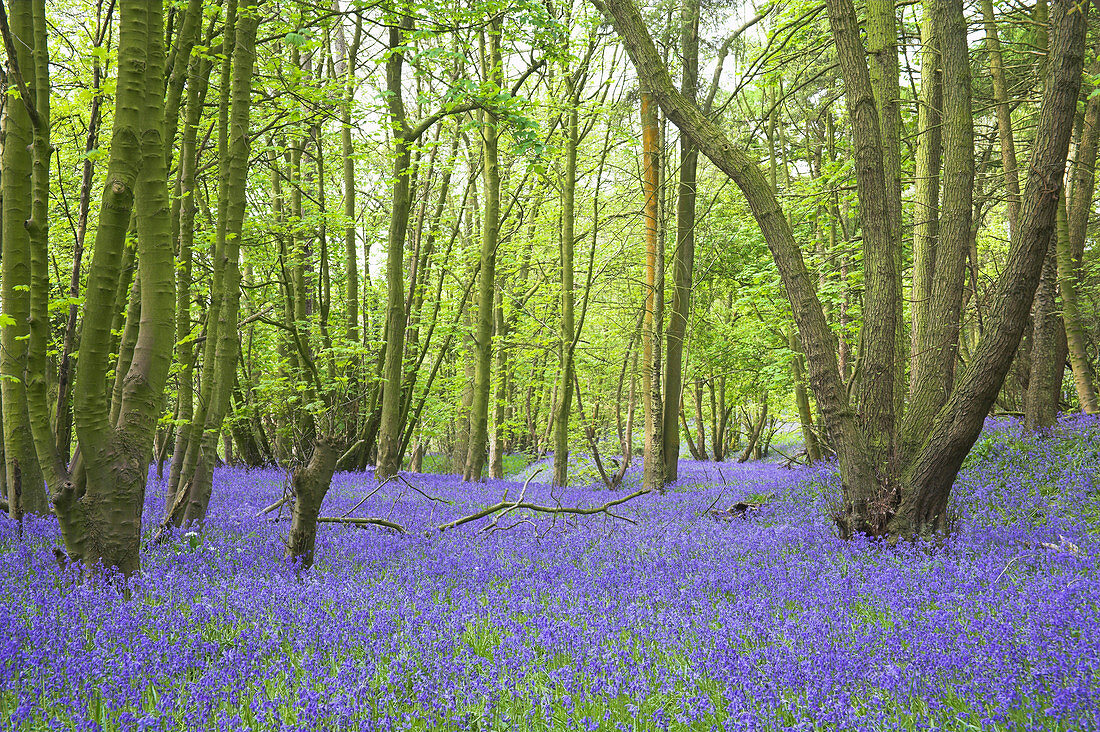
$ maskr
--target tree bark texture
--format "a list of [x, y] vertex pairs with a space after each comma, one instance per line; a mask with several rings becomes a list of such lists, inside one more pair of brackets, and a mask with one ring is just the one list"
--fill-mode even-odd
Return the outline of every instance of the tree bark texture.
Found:
[[660, 347], [660, 324], [658, 316], [658, 299], [664, 295], [657, 290], [660, 280], [658, 251], [659, 211], [659, 171], [660, 151], [658, 123], [658, 104], [652, 90], [643, 85], [641, 101], [643, 192], [646, 230], [645, 311], [642, 329], [643, 363], [644, 446], [643, 463], [643, 486], [651, 490], [662, 490], [664, 485], [663, 438], [662, 434], [663, 420]]
[[383, 375], [381, 417], [378, 432], [378, 459], [375, 474], [380, 481], [395, 475], [400, 468], [402, 382], [407, 320], [405, 310], [404, 261], [405, 240], [412, 203], [411, 178], [411, 142], [402, 95], [403, 54], [400, 49], [403, 42], [403, 28], [394, 22], [389, 31], [389, 44], [391, 51], [386, 67], [388, 115], [394, 130], [393, 191], [387, 242], [386, 278], [387, 290], [385, 332], [386, 336], [386, 349]]
[[915, 190], [911, 294], [911, 351], [910, 396], [914, 394], [918, 384], [924, 382], [924, 368], [932, 362], [923, 358], [920, 344], [930, 343], [929, 330], [932, 326], [931, 313], [934, 306], [932, 291], [940, 226], [940, 177], [942, 166], [942, 135], [943, 73], [940, 50], [941, 41], [935, 20], [935, 0], [924, 0], [921, 24], [921, 86], [918, 113], [918, 133], [914, 179]]
[[933, 420], [953, 389], [960, 331], [963, 289], [970, 242], [973, 210], [974, 157], [970, 70], [966, 40], [966, 25], [961, 2], [946, 0], [933, 5], [933, 20], [941, 53], [942, 83], [943, 186], [938, 228], [938, 238], [930, 268], [932, 277], [926, 314], [927, 321], [918, 341], [913, 359], [915, 371], [910, 410], [901, 434], [902, 455], [910, 455], [918, 448]]
[[[1089, 414], [1100, 412], [1096, 390], [1096, 379], [1088, 357], [1079, 302], [1080, 273], [1089, 216], [1091, 212], [1095, 185], [1097, 151], [1100, 140], [1100, 96], [1089, 93], [1068, 197], [1064, 195], [1066, 227], [1064, 236], [1060, 229], [1057, 244], [1057, 269], [1067, 343], [1067, 349], [1079, 403], [1082, 411]], [[1094, 76], [1100, 72], [1100, 58], [1093, 62], [1090, 71]]]

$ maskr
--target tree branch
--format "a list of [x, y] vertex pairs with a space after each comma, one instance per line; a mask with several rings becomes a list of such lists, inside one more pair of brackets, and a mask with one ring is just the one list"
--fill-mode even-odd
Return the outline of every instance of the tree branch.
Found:
[[592, 515], [602, 513], [614, 516], [609, 509], [627, 502], [643, 495], [651, 493], [651, 489], [645, 488], [624, 497], [606, 503], [602, 505], [588, 508], [555, 506], [545, 506], [523, 502], [509, 502], [503, 501], [473, 514], [440, 526], [438, 530], [441, 532], [501, 511], [520, 508], [540, 513], [578, 515]]

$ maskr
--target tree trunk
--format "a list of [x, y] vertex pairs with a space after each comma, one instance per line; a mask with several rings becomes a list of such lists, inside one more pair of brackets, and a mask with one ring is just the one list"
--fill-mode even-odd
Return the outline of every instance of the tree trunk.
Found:
[[178, 407], [176, 436], [169, 473], [166, 506], [172, 506], [175, 501], [194, 414], [194, 346], [191, 337], [191, 288], [196, 201], [196, 172], [198, 165], [197, 133], [212, 63], [197, 56], [191, 58], [179, 160], [180, 196], [180, 219], [176, 277], [176, 359], [181, 368], [178, 378]]
[[[1001, 274], [983, 338], [943, 408], [936, 415], [918, 452], [908, 463], [904, 475], [898, 475], [898, 456], [893, 452], [896, 327], [897, 270], [886, 212], [880, 133], [873, 102], [866, 63], [851, 1], [827, 0], [857, 142], [855, 166], [863, 220], [867, 297], [858, 419], [850, 408], [840, 376], [832, 337], [801, 254], [780, 207], [757, 165], [696, 107], [677, 93], [636, 8], [629, 0], [607, 0], [604, 4], [637, 70], [671, 120], [743, 191], [777, 264], [806, 351], [811, 384], [839, 461], [845, 508], [837, 518], [843, 533], [907, 536], [941, 528], [948, 494], [966, 453], [975, 442], [1016, 350], [1042, 266], [1044, 247], [1052, 230], [1059, 191], [1081, 75], [1087, 5], [1054, 4], [1051, 25], [1054, 30], [1041, 112], [1034, 140], [1033, 167], [1007, 263]], [[948, 18], [962, 19], [960, 3], [952, 1]]]
[[561, 321], [560, 346], [562, 363], [558, 391], [559, 398], [554, 408], [554, 431], [555, 439], [552, 484], [558, 486], [565, 486], [568, 481], [569, 447], [568, 439], [573, 383], [575, 329], [574, 308], [575, 293], [574, 289], [575, 205], [574, 199], [577, 176], [576, 167], [579, 138], [579, 116], [577, 108], [577, 80], [572, 77], [567, 87], [570, 105], [565, 142], [565, 169], [562, 181], [562, 218], [560, 243]]
[[932, 422], [954, 388], [967, 257], [971, 239], [974, 175], [973, 129], [968, 51], [966, 43], [966, 25], [961, 6], [951, 2], [934, 3], [935, 36], [939, 43], [943, 73], [942, 85], [943, 183], [938, 238], [930, 268], [932, 273], [929, 304], [925, 311], [928, 321], [916, 344], [913, 362], [916, 368], [909, 416], [904, 425], [901, 436], [903, 457], [912, 454], [924, 439]]
[[[475, 348], [477, 356], [471, 408], [470, 433], [464, 480], [471, 482], [482, 482], [488, 444], [488, 415], [491, 380], [496, 253], [499, 237], [500, 203], [500, 175], [498, 155], [499, 122], [488, 113], [483, 113], [481, 129], [483, 145], [484, 218], [482, 228]], [[481, 38], [482, 67], [497, 89], [501, 88], [502, 63], [500, 46], [501, 36], [501, 22], [499, 18], [490, 24], [490, 29]]]
[[1032, 146], [1032, 162], [1006, 266], [999, 277], [983, 335], [967, 367], [943, 409], [938, 414], [921, 449], [905, 471], [902, 501], [889, 526], [891, 534], [927, 533], [942, 527], [949, 491], [967, 453], [978, 436], [1018, 346], [1044, 263], [1047, 244], [1052, 236], [1076, 104], [1081, 84], [1088, 5], [1067, 7], [1060, 3], [1052, 6], [1050, 51], [1045, 88]]
[[[1096, 158], [1097, 144], [1100, 139], [1100, 97], [1092, 89], [1086, 96], [1087, 100], [1072, 176], [1071, 186], [1064, 199], [1068, 199], [1066, 214], [1067, 235], [1058, 237], [1058, 286], [1062, 301], [1062, 320], [1065, 326], [1066, 348], [1081, 411], [1091, 415], [1100, 411], [1096, 394], [1096, 377], [1088, 358], [1079, 302], [1079, 280], [1089, 217], [1092, 210], [1093, 192], [1096, 181]], [[1094, 60], [1090, 72], [1093, 77], [1100, 72], [1100, 60]]]
[[[898, 387], [896, 365], [900, 278], [898, 250], [901, 246], [894, 230], [893, 194], [887, 180], [885, 143], [876, 109], [873, 86], [860, 37], [856, 13], [851, 0], [827, 0], [830, 23], [844, 80], [845, 93], [855, 146], [854, 163], [862, 221], [865, 282], [863, 338], [859, 357], [862, 370], [856, 393], [859, 418], [871, 462], [884, 466], [894, 459], [896, 422], [900, 415], [896, 409], [895, 391]], [[863, 488], [855, 489], [848, 511], [860, 515], [874, 484], [873, 479]]]
[[394, 129], [393, 189], [387, 243], [386, 353], [383, 374], [384, 383], [378, 437], [378, 457], [375, 475], [380, 482], [394, 475], [400, 468], [402, 385], [407, 319], [405, 311], [404, 260], [405, 241], [412, 202], [411, 179], [411, 141], [402, 96], [402, 84], [404, 29], [409, 20], [403, 17], [399, 24], [391, 24], [389, 31], [390, 55], [386, 64], [387, 100], [390, 122]]
[[469, 311], [464, 314], [465, 323], [462, 346], [464, 351], [462, 358], [465, 377], [463, 383], [458, 407], [456, 413], [455, 437], [451, 460], [451, 472], [458, 475], [464, 474], [469, 449], [470, 423], [470, 413], [473, 397], [473, 385], [476, 369], [473, 352], [474, 350], [470, 333]]
[[[21, 77], [29, 97], [10, 96], [4, 106], [2, 160], [2, 267], [0, 285], [4, 321], [0, 326], [0, 389], [3, 406], [2, 422], [7, 484], [5, 490], [10, 518], [20, 520], [24, 512], [46, 514], [49, 510], [42, 474], [29, 427], [28, 378], [36, 376], [28, 367], [31, 320], [31, 289], [36, 255], [44, 268], [48, 233], [47, 209], [49, 157], [49, 78], [36, 73], [40, 55], [44, 62], [45, 48], [38, 48], [38, 42], [45, 43], [45, 29], [40, 34], [36, 27], [37, 3], [25, 2], [11, 4], [10, 28], [18, 58], [8, 58], [8, 77], [13, 80]], [[48, 320], [40, 324], [41, 332], [48, 336]]]
[[287, 541], [287, 558], [300, 566], [303, 570], [312, 567], [314, 560], [318, 521], [323, 501], [330, 487], [339, 452], [329, 436], [322, 435], [316, 440], [311, 458], [305, 466], [294, 471], [292, 478], [292, 488], [295, 499], [292, 512], [292, 522]]
[[705, 425], [703, 398], [703, 382], [701, 376], [696, 376], [695, 381], [695, 405], [698, 424], [698, 436], [697, 451], [700, 457], [704, 461], [707, 457]]
[[[152, 442], [164, 402], [164, 392], [173, 346], [174, 271], [164, 132], [164, 78], [163, 17], [160, 4], [123, 3], [119, 21], [119, 68], [111, 151], [92, 264], [89, 270], [75, 390], [75, 422], [81, 456], [85, 466], [86, 493], [80, 497], [59, 459], [44, 410], [33, 421], [36, 442], [48, 470], [68, 554], [91, 568], [98, 564], [131, 574], [139, 568], [142, 506]], [[141, 299], [140, 329], [122, 396], [117, 429], [112, 428], [103, 381], [108, 368], [109, 327], [132, 207], [136, 218]], [[34, 338], [33, 348], [44, 349], [46, 344]], [[40, 407], [45, 405], [44, 393], [35, 397]], [[47, 306], [43, 292], [41, 311]]]
[[891, 251], [894, 261], [890, 275], [895, 291], [890, 304], [894, 309], [893, 320], [895, 324], [895, 347], [893, 383], [895, 421], [900, 419], [904, 409], [904, 381], [908, 347], [904, 335], [901, 289], [902, 254], [901, 237], [902, 226], [901, 145], [901, 128], [896, 6], [894, 0], [869, 0], [867, 7], [866, 41], [870, 81], [877, 109], [881, 135], [883, 169]]
[[[1064, 352], [1059, 353], [1059, 332], [1062, 328], [1056, 300], [1057, 282], [1057, 243], [1055, 230], [1047, 246], [1038, 287], [1031, 313], [1032, 325], [1032, 335], [1028, 385], [1025, 401], [1025, 426], [1031, 430], [1039, 430], [1051, 427], [1056, 423], [1062, 371], [1065, 363]], [[1060, 201], [1057, 208], [1063, 208]]]
[[[72, 403], [71, 399], [73, 366], [72, 354], [77, 347], [76, 341], [82, 276], [82, 263], [90, 209], [94, 169], [94, 156], [90, 155], [99, 146], [99, 133], [102, 120], [102, 67], [99, 54], [93, 52], [91, 56], [92, 68], [91, 100], [82, 173], [69, 291], [70, 302], [63, 339], [61, 358], [58, 367], [58, 389], [55, 412], [56, 448], [63, 462], [67, 464], [71, 458], [72, 438]], [[110, 18], [102, 18], [101, 6], [97, 5], [96, 33], [94, 46], [96, 50], [101, 48], [110, 26]]]
[[[1032, 332], [1029, 367], [1028, 389], [1025, 398], [1025, 426], [1033, 431], [1052, 427], [1056, 421], [1067, 352], [1064, 328], [1057, 299], [1058, 289], [1057, 264], [1057, 223], [1048, 244], [1039, 282], [1031, 312]], [[1039, 79], [1046, 66], [1044, 54], [1048, 51], [1049, 36], [1046, 30], [1047, 14], [1045, 3], [1041, 0], [1035, 4], [1035, 46], [1039, 52]]]
[[[663, 478], [667, 483], [677, 480], [680, 443], [678, 426], [676, 422], [682, 400], [683, 382], [683, 354], [690, 310], [695, 243], [696, 176], [698, 163], [698, 150], [686, 136], [680, 135], [679, 182], [676, 205], [676, 243], [673, 268], [674, 286], [672, 309], [666, 336], [666, 349], [664, 369], [663, 460]], [[683, 64], [681, 91], [685, 98], [695, 102], [698, 80], [700, 3], [696, 0], [688, 0], [683, 6], [681, 20], [681, 45]]]
[[924, 0], [921, 27], [921, 86], [918, 113], [918, 136], [914, 177], [915, 197], [913, 232], [913, 270], [911, 288], [911, 355], [910, 396], [914, 395], [918, 384], [925, 380], [923, 369], [932, 363], [921, 357], [921, 344], [932, 342], [928, 332], [932, 325], [932, 311], [934, 307], [932, 292], [939, 235], [940, 204], [939, 200], [942, 151], [941, 113], [943, 101], [943, 72], [940, 56], [941, 41], [935, 20], [935, 0]]
[[997, 118], [997, 128], [1000, 142], [1010, 229], [1013, 236], [1018, 225], [1020, 202], [1020, 187], [1010, 106], [1008, 98], [1007, 84], [992, 0], [982, 0], [981, 6], [983, 16]]
[[254, 5], [244, 5], [237, 13], [231, 2], [225, 41], [233, 53], [223, 61], [221, 76], [222, 93], [219, 150], [219, 192], [214, 267], [204, 360], [203, 400], [194, 419], [180, 479], [182, 487], [172, 505], [171, 520], [188, 526], [204, 520], [212, 491], [213, 468], [216, 460], [219, 439], [235, 385], [239, 343], [238, 328], [241, 284], [240, 247], [245, 211], [245, 191], [250, 153], [249, 126], [252, 75], [255, 58], [255, 40], [260, 17]]
[[507, 372], [508, 351], [504, 344], [508, 334], [508, 324], [504, 314], [503, 301], [503, 290], [498, 288], [495, 299], [494, 316], [497, 339], [497, 346], [495, 354], [497, 377], [495, 392], [493, 400], [493, 432], [490, 451], [490, 478], [501, 480], [504, 476], [504, 464], [506, 421], [505, 403], [509, 384], [511, 380]]
[[761, 436], [768, 417], [768, 396], [765, 391], [762, 396], [761, 405], [761, 410], [755, 423], [745, 425], [750, 429], [746, 446], [738, 459], [738, 463], [744, 463], [752, 456], [753, 452], [756, 447]]
[[792, 353], [791, 362], [791, 369], [795, 400], [797, 410], [808, 462], [812, 463], [821, 460], [821, 453], [814, 425], [808, 392], [806, 387], [804, 371], [804, 360], [796, 331], [792, 329], [789, 333], [789, 347]]
[[[1090, 96], [1087, 103], [1081, 139], [1074, 171], [1068, 211], [1059, 211], [1059, 227], [1057, 241], [1057, 269], [1069, 358], [1078, 399], [1082, 412], [1093, 415], [1099, 411], [1094, 375], [1088, 356], [1078, 298], [1078, 287], [1081, 255], [1083, 251], [1089, 214], [1091, 210], [1095, 178], [1095, 166], [1100, 128], [1100, 96]], [[1093, 72], [1100, 71], [1100, 61], [1093, 64]]]
[[646, 228], [645, 311], [642, 330], [643, 362], [644, 449], [643, 460], [643, 486], [651, 490], [664, 490], [663, 415], [661, 381], [660, 334], [661, 324], [657, 314], [658, 300], [664, 296], [657, 288], [660, 281], [658, 248], [659, 214], [659, 169], [660, 149], [657, 119], [658, 105], [653, 92], [643, 83], [641, 94], [642, 144], [643, 164], [643, 192]]

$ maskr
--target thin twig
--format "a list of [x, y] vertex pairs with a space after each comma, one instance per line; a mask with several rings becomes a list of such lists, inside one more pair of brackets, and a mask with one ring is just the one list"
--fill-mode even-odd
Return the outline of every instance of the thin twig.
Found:
[[575, 507], [560, 507], [546, 506], [528, 503], [498, 503], [474, 514], [462, 518], [443, 525], [438, 528], [440, 532], [456, 527], [468, 522], [480, 519], [506, 509], [521, 508], [536, 512], [552, 514], [585, 515], [591, 515], [601, 513], [607, 513], [609, 509], [643, 495], [651, 493], [650, 488], [642, 489], [622, 498], [611, 501], [599, 506], [587, 508]]
[[994, 584], [1000, 580], [1000, 579], [1015, 562], [1020, 559], [1022, 555], [1018, 555], [1013, 557], [997, 576], [994, 581]]
[[394, 475], [408, 486], [429, 500], [436, 501], [448, 505], [453, 505], [453, 501], [428, 494], [416, 486], [404, 477], [399, 474]]
[[342, 514], [341, 518], [345, 518], [347, 517], [356, 510], [367, 500], [376, 493], [384, 486], [392, 480], [393, 480], [395, 476], [391, 476], [379, 484], [353, 507], [343, 514]]

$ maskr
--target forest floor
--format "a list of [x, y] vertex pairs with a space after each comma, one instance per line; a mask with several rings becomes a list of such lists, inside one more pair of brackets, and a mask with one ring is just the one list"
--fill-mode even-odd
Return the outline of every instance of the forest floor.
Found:
[[[784, 469], [774, 464], [683, 463], [681, 480], [665, 495], [643, 495], [607, 514], [566, 518], [514, 511], [495, 525], [487, 518], [445, 532], [425, 531], [522, 490], [519, 483], [464, 484], [449, 476], [407, 475], [433, 501], [399, 481], [388, 483], [353, 514], [386, 517], [410, 528], [404, 536], [381, 528], [323, 525], [314, 569], [302, 575], [282, 559], [288, 524], [255, 514], [282, 495], [284, 476], [277, 471], [218, 470], [211, 516], [203, 533], [147, 548], [129, 601], [109, 586], [81, 584], [59, 570], [51, 551], [60, 541], [53, 521], [28, 518], [22, 541], [9, 521], [0, 523], [0, 714], [3, 729], [142, 730], [498, 729], [502, 730], [827, 729], [1075, 730], [1100, 728], [1100, 421], [1077, 418], [1036, 439], [1012, 423], [989, 424], [952, 494], [957, 528], [944, 547], [886, 546], [837, 540], [829, 516], [839, 486], [832, 466]], [[627, 493], [530, 484], [525, 499], [543, 504], [596, 505]], [[325, 515], [340, 516], [374, 487], [370, 474], [341, 474], [325, 503]], [[710, 515], [739, 502], [764, 504], [731, 521]], [[162, 484], [150, 483], [146, 522], [160, 515]]]

